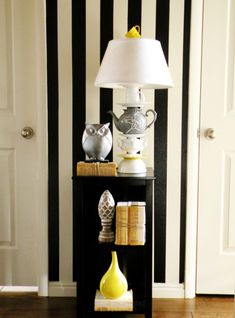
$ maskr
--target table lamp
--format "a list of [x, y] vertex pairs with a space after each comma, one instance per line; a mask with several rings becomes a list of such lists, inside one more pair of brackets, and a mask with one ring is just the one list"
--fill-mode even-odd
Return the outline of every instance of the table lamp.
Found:
[[[156, 40], [141, 38], [139, 31], [139, 27], [135, 26], [126, 34], [126, 38], [110, 40], [101, 63], [95, 82], [95, 86], [106, 88], [121, 88], [126, 90], [126, 101], [120, 104], [124, 107], [124, 114], [118, 119], [112, 111], [109, 111], [113, 117], [116, 128], [120, 131], [124, 139], [118, 142], [124, 152], [123, 159], [118, 166], [118, 172], [125, 173], [146, 173], [145, 163], [142, 159], [142, 151], [146, 142], [145, 132], [155, 122], [157, 115], [155, 111], [150, 109], [143, 113], [142, 109], [146, 104], [142, 89], [160, 89], [172, 87], [173, 83], [171, 77], [162, 49], [160, 42]], [[153, 117], [151, 122], [147, 124], [147, 119], [148, 113], [152, 113]]]

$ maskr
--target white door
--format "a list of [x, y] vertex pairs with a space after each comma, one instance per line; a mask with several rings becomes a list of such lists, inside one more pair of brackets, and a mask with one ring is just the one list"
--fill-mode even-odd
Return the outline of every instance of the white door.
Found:
[[[46, 214], [43, 208], [46, 198], [42, 190], [43, 178], [45, 178], [46, 161], [42, 164], [46, 144], [42, 145], [44, 139], [46, 124], [42, 119], [46, 112], [45, 65], [45, 22], [44, 3], [40, 0], [0, 0], [0, 291], [2, 286], [10, 285], [39, 286], [40, 282], [43, 262], [39, 259], [42, 255], [42, 246], [43, 242], [40, 238], [43, 232], [42, 219]], [[29, 140], [21, 135], [21, 130], [28, 126], [33, 128], [34, 134]]]
[[[234, 294], [235, 280], [235, 0], [204, 0], [203, 32], [201, 113], [200, 126], [201, 135], [200, 142], [199, 187], [198, 243], [197, 252], [197, 293], [222, 294]], [[207, 131], [210, 127], [215, 131]], [[207, 139], [203, 134], [208, 133]]]

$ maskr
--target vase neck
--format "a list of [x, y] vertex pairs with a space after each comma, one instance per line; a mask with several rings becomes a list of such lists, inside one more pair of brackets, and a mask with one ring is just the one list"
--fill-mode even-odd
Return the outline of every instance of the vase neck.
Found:
[[111, 251], [112, 259], [112, 264], [113, 268], [118, 268], [118, 262], [117, 255], [116, 251]]

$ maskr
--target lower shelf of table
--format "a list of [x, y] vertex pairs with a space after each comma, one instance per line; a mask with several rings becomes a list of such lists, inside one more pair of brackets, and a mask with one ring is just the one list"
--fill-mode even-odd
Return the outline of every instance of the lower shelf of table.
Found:
[[111, 318], [141, 318], [146, 316], [145, 313], [127, 312], [92, 312], [94, 313], [89, 313], [87, 317], [92, 318]]

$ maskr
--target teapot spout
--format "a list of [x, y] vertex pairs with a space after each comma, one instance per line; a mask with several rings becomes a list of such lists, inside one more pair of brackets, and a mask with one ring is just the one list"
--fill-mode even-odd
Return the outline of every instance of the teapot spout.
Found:
[[115, 114], [112, 110], [109, 110], [108, 112], [113, 118], [114, 123], [117, 129], [120, 131], [119, 124], [119, 120]]

